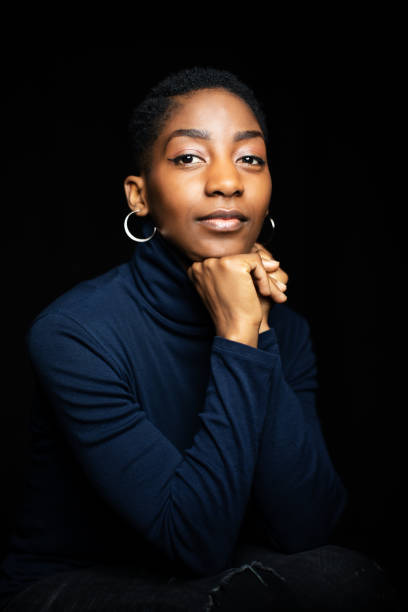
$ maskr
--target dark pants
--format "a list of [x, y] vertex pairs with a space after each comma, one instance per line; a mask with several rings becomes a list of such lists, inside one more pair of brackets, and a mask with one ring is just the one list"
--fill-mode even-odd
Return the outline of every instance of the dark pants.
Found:
[[57, 574], [38, 581], [22, 591], [6, 605], [3, 612], [170, 612], [243, 611], [254, 612], [267, 610], [271, 612], [305, 610], [322, 611], [373, 612], [378, 611], [391, 612], [403, 610], [384, 570], [373, 560], [359, 552], [338, 546], [330, 545], [296, 554], [286, 555], [255, 546], [246, 545], [237, 549], [233, 567], [210, 577], [189, 579], [137, 570], [130, 565], [114, 566], [100, 565]]

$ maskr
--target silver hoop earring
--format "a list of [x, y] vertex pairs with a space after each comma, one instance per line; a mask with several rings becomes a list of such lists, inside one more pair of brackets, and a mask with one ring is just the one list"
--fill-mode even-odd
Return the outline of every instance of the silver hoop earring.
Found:
[[155, 226], [153, 233], [147, 238], [138, 238], [132, 235], [129, 230], [127, 226], [128, 220], [130, 216], [134, 213], [138, 212], [140, 211], [131, 211], [126, 217], [124, 221], [124, 228], [126, 233], [128, 237], [135, 241], [141, 242], [145, 242], [151, 240], [154, 236], [156, 232], [157, 228]]
[[[274, 235], [274, 231], [276, 227], [275, 223], [272, 217], [268, 215], [266, 215], [264, 219], [262, 227], [260, 233], [258, 237], [258, 241], [265, 245], [272, 241]], [[266, 224], [269, 229], [266, 229], [265, 223], [267, 219], [268, 216], [270, 223], [272, 227], [272, 229], [269, 228], [269, 225]]]

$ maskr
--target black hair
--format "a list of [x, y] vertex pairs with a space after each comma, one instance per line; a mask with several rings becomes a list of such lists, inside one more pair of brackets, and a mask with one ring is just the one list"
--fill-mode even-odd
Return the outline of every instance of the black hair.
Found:
[[256, 98], [251, 88], [245, 84], [232, 72], [211, 67], [194, 66], [170, 74], [150, 89], [145, 97], [132, 111], [128, 125], [128, 141], [133, 174], [140, 175], [143, 171], [147, 177], [151, 169], [151, 156], [152, 146], [171, 114], [180, 105], [172, 98], [178, 95], [189, 94], [201, 89], [212, 88], [222, 88], [238, 96], [247, 103], [253, 112], [262, 130], [265, 140], [267, 153], [269, 148], [269, 138], [266, 117], [262, 105]]

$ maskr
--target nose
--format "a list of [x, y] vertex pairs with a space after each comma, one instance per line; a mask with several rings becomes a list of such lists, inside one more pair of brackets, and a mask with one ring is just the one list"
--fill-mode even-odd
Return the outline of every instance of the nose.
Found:
[[242, 195], [244, 188], [242, 176], [231, 160], [219, 159], [215, 159], [208, 165], [206, 185], [206, 193], [208, 196], [221, 195], [228, 197]]

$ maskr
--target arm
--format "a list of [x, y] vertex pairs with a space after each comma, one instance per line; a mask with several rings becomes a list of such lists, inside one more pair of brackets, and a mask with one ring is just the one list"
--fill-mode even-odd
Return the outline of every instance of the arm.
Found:
[[211, 355], [210, 374], [204, 405], [199, 415], [200, 427], [195, 436], [192, 447], [182, 455], [149, 419], [131, 390], [124, 371], [98, 339], [74, 320], [62, 314], [47, 314], [35, 320], [27, 335], [27, 345], [32, 364], [52, 405], [63, 432], [89, 479], [107, 502], [122, 516], [124, 520], [171, 559], [181, 562], [195, 573], [203, 575], [215, 573], [226, 567], [236, 541], [249, 497], [261, 433], [270, 399], [268, 391], [272, 383], [271, 356], [268, 352], [218, 336], [214, 337]]
[[332, 464], [322, 433], [315, 405], [317, 384], [315, 355], [312, 348], [308, 324], [303, 317], [297, 316], [292, 326], [292, 348], [285, 379], [275, 332], [273, 328], [260, 336], [260, 348], [271, 352], [271, 368], [273, 383], [254, 478], [253, 499], [255, 507], [263, 522], [265, 535], [271, 545], [289, 553], [308, 549], [326, 544], [331, 533], [345, 506], [347, 494]]

